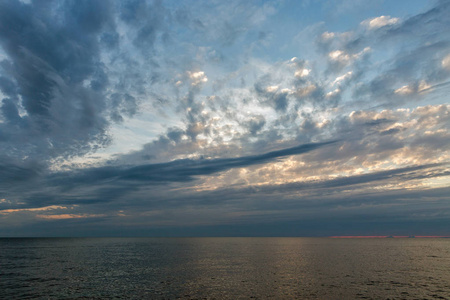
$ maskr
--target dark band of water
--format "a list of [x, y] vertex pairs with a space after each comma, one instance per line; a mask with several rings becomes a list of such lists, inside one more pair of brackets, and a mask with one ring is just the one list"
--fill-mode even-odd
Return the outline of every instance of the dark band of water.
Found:
[[114, 298], [171, 299], [181, 298], [194, 299], [247, 299], [251, 298], [298, 299], [409, 299], [413, 298], [426, 299], [450, 299], [450, 239], [356, 239], [296, 238], [121, 238], [8, 239], [0, 239], [0, 298], [9, 299], [35, 298], [52, 299]]

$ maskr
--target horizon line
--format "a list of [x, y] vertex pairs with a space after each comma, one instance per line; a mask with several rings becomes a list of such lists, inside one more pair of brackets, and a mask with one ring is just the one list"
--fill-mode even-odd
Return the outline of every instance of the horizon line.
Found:
[[395, 238], [450, 238], [450, 235], [343, 235], [341, 236], [0, 236], [0, 239], [15, 238], [77, 238], [321, 238], [344, 239], [372, 239]]

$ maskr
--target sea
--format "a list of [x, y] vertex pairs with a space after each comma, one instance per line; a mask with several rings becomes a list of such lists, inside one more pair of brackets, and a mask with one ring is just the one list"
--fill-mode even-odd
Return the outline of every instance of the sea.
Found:
[[450, 299], [450, 239], [418, 238], [352, 239], [324, 238], [1, 238], [0, 243], [0, 299]]

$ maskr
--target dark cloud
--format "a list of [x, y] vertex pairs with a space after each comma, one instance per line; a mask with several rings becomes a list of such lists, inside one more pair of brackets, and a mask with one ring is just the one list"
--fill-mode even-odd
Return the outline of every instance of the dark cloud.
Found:
[[161, 30], [164, 25], [165, 9], [162, 4], [162, 1], [158, 1], [150, 2], [142, 0], [135, 0], [131, 1], [122, 1], [120, 7], [120, 19], [136, 28], [136, 33], [133, 39], [133, 44], [145, 53], [151, 52]]
[[[232, 158], [201, 159], [197, 160], [186, 159], [173, 161], [166, 163], [142, 165], [137, 167], [127, 168], [107, 167], [81, 171], [80, 175], [74, 174], [69, 181], [73, 182], [92, 183], [108, 180], [142, 181], [147, 183], [156, 182], [176, 182], [191, 181], [196, 176], [208, 175], [234, 168], [241, 168], [263, 163], [267, 163], [280, 158], [291, 155], [297, 155], [311, 151], [334, 143], [336, 142], [325, 142], [321, 143], [313, 143], [266, 153], [262, 154]], [[55, 178], [66, 177], [58, 173]]]
[[120, 122], [123, 121], [123, 116], [130, 117], [136, 114], [138, 109], [138, 102], [136, 98], [127, 93], [123, 94], [119, 93], [115, 93], [110, 96], [110, 100], [112, 105], [111, 114], [111, 119], [116, 122]]
[[[364, 193], [357, 189], [371, 182], [382, 186], [387, 183], [398, 182], [406, 182], [420, 178], [431, 178], [449, 175], [444, 164], [432, 164], [398, 169], [308, 183], [300, 183], [272, 186], [216, 189], [211, 191], [196, 192], [168, 193], [167, 189], [159, 190], [154, 187], [147, 189], [144, 184], [139, 186], [144, 189], [142, 194], [133, 193], [132, 188], [120, 187], [117, 182], [109, 186], [100, 188], [92, 194], [95, 198], [83, 197], [78, 189], [78, 196], [67, 196], [59, 194], [59, 204], [89, 204], [89, 213], [106, 213], [121, 209], [133, 211], [133, 217], [120, 219], [120, 224], [126, 221], [130, 228], [136, 229], [134, 222], [142, 224], [153, 224], [147, 228], [164, 227], [164, 222], [169, 218], [174, 229], [184, 225], [194, 226], [193, 219], [201, 218], [206, 225], [202, 230], [218, 235], [215, 226], [232, 224], [250, 234], [245, 228], [249, 226], [264, 226], [268, 224], [279, 224], [280, 230], [291, 223], [303, 222], [310, 227], [315, 221], [321, 229], [313, 234], [333, 235], [331, 228], [338, 223], [347, 222], [338, 232], [346, 231], [351, 232], [355, 224], [360, 224], [366, 229], [376, 225], [371, 223], [381, 224], [395, 220], [417, 233], [417, 227], [404, 225], [412, 222], [425, 223], [439, 220], [447, 224], [449, 219], [445, 211], [448, 188], [434, 188], [423, 190], [398, 189], [394, 190], [379, 189], [375, 191], [364, 189]], [[58, 200], [56, 195], [52, 200], [36, 197], [29, 205], [43, 204], [49, 205]], [[111, 216], [102, 218], [106, 228], [116, 228], [118, 220]], [[156, 214], [150, 219], [138, 213], [143, 210], [171, 212], [160, 216]], [[95, 218], [77, 222], [80, 226], [95, 222]], [[135, 201], [126, 201], [130, 196], [145, 202], [145, 207]], [[242, 215], [233, 218], [233, 208], [237, 208]], [[191, 206], [196, 208], [192, 216], [185, 213]], [[400, 230], [398, 226], [384, 230]], [[442, 212], [440, 217], [436, 216], [436, 210]], [[433, 232], [431, 227], [426, 232]], [[293, 197], [294, 190], [297, 195]], [[425, 204], [423, 198], [427, 199]]]
[[[115, 201], [123, 197], [137, 197], [141, 200], [145, 195], [139, 195], [140, 191], [152, 185], [155, 192], [161, 193], [160, 198], [165, 199], [163, 186], [172, 183], [186, 183], [194, 180], [199, 176], [210, 175], [236, 168], [242, 168], [275, 161], [287, 156], [303, 154], [330, 145], [336, 142], [324, 142], [326, 143], [306, 144], [263, 154], [231, 158], [205, 159], [194, 160], [190, 159], [176, 160], [168, 163], [150, 164], [133, 167], [116, 166], [86, 169], [75, 172], [48, 173], [41, 166], [29, 163], [26, 168], [16, 164], [4, 164], [0, 175], [3, 180], [0, 189], [2, 193], [12, 199], [19, 197], [31, 207], [40, 207], [50, 205], [92, 204]], [[21, 204], [12, 206], [21, 208]], [[151, 206], [150, 202], [145, 206]], [[12, 208], [9, 204], [7, 208]]]
[[43, 166], [38, 164], [34, 162], [27, 162], [20, 164], [15, 163], [11, 161], [7, 162], [5, 158], [1, 158], [0, 161], [0, 188], [2, 191], [6, 191], [14, 185], [26, 184], [38, 178], [42, 175], [43, 171]]
[[252, 118], [248, 123], [248, 128], [251, 135], [255, 135], [262, 129], [266, 122], [263, 116], [259, 116]]
[[[60, 6], [50, 2], [34, 2], [28, 5], [17, 1], [0, 2], [0, 43], [8, 58], [1, 63], [1, 71], [4, 75], [1, 85], [2, 91], [11, 98], [3, 100], [2, 113], [9, 122], [1, 125], [1, 131], [12, 133], [7, 145], [1, 145], [6, 150], [3, 154], [15, 157], [28, 156], [38, 159], [83, 153], [91, 148], [90, 143], [103, 144], [108, 140], [105, 134], [107, 123], [104, 117], [105, 101], [102, 91], [107, 83], [107, 77], [100, 62], [100, 51], [96, 36], [106, 27], [114, 27], [109, 1], [69, 1]], [[86, 80], [91, 81], [91, 89], [84, 86]], [[22, 140], [28, 140], [25, 145]]]
[[[0, 112], [5, 122], [0, 123], [0, 148], [6, 160], [27, 158], [43, 163], [83, 155], [108, 145], [111, 140], [108, 132], [111, 122], [121, 122], [137, 113], [141, 97], [146, 94], [147, 78], [157, 78], [157, 72], [147, 68], [152, 56], [143, 64], [144, 71], [132, 64], [135, 49], [149, 51], [164, 28], [165, 10], [161, 2], [133, 1], [68, 1], [34, 1], [28, 4], [18, 1], [0, 1], [0, 46], [5, 58], [0, 63], [0, 89], [7, 98], [1, 100]], [[117, 30], [116, 17], [119, 12], [126, 31], [135, 32], [134, 47], [127, 53], [122, 53], [123, 41]]]
[[262, 103], [266, 103], [272, 107], [278, 112], [285, 112], [289, 104], [288, 93], [281, 91], [268, 91], [267, 88], [270, 84], [271, 80], [270, 76], [265, 75], [256, 83], [254, 87], [258, 98], [260, 98]]

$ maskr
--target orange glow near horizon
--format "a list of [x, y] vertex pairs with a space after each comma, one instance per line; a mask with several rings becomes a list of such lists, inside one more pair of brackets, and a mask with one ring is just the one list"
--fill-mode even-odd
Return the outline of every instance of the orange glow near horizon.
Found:
[[58, 215], [36, 215], [36, 217], [43, 219], [52, 220], [71, 219], [89, 218], [96, 217], [102, 217], [105, 215], [93, 214], [60, 214]]
[[18, 212], [31, 212], [42, 211], [55, 210], [59, 210], [68, 209], [68, 207], [64, 206], [56, 205], [52, 205], [50, 206], [35, 208], [26, 208], [8, 209], [0, 210], [0, 214], [6, 214]]

